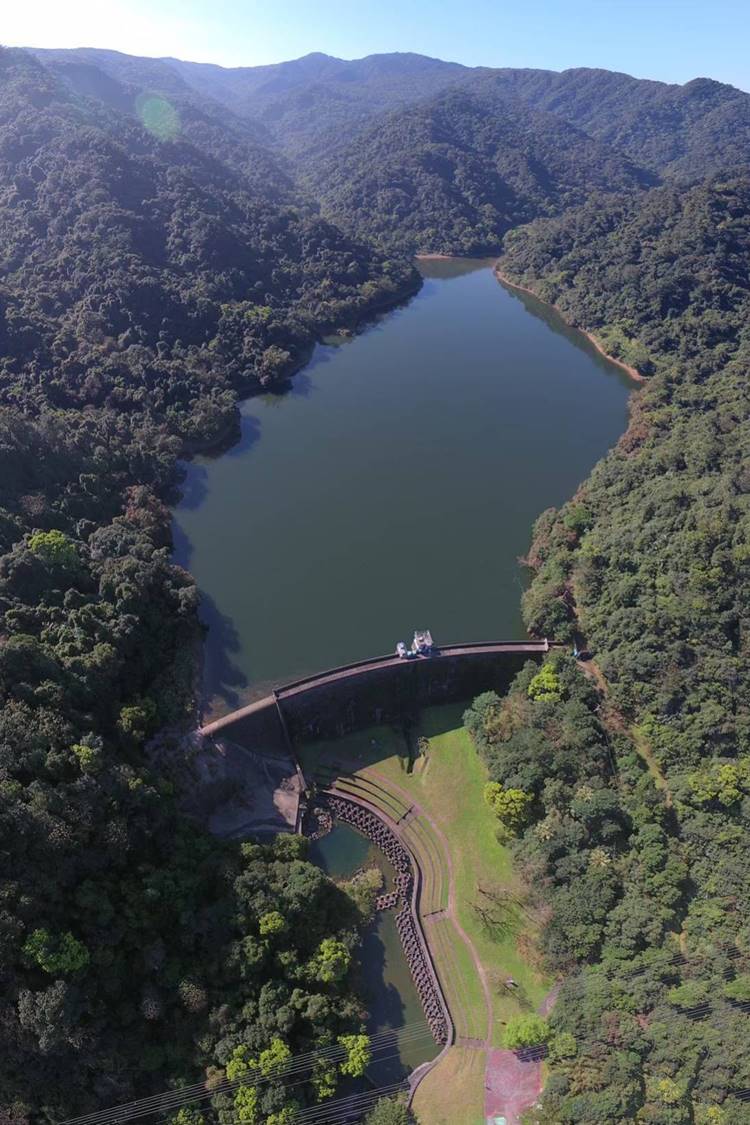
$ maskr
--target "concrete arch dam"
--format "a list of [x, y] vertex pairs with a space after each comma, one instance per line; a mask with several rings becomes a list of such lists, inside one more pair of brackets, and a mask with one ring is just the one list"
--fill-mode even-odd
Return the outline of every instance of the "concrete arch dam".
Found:
[[551, 647], [547, 639], [539, 641], [507, 642], [487, 642], [448, 645], [429, 655], [406, 660], [392, 654], [354, 663], [279, 687], [270, 695], [205, 725], [200, 732], [203, 736], [224, 738], [253, 751], [287, 752], [296, 741], [340, 737], [359, 729], [386, 722], [403, 722], [424, 706], [466, 700], [486, 690], [503, 690], [528, 659], [541, 660]]

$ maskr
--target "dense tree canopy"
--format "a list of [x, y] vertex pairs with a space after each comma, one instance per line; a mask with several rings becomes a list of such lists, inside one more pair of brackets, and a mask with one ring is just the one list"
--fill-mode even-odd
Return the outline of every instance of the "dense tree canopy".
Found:
[[[221, 133], [213, 118], [157, 100], [137, 116], [71, 91], [22, 51], [0, 51], [0, 223], [3, 275], [0, 302], [0, 810], [1, 891], [0, 1116], [57, 1119], [221, 1071], [235, 1051], [302, 1050], [360, 1031], [362, 1012], [351, 994], [350, 965], [361, 911], [306, 860], [296, 839], [267, 849], [217, 844], [180, 814], [174, 777], [147, 749], [157, 731], [187, 726], [194, 717], [199, 631], [194, 580], [171, 562], [167, 501], [177, 493], [180, 454], [217, 441], [235, 423], [238, 393], [283, 380], [326, 326], [347, 325], [416, 284], [410, 264], [389, 262], [304, 209], [278, 162], [235, 125]], [[257, 1096], [258, 1121], [288, 1110], [280, 1085], [267, 1082]], [[297, 1089], [298, 1101], [331, 1095], [313, 1087]], [[219, 1101], [214, 1110], [230, 1121], [239, 1107]]]
[[[521, 673], [507, 698], [480, 696], [465, 718], [491, 773], [485, 796], [531, 885], [546, 907], [545, 956], [567, 979], [548, 1027], [528, 1020], [510, 1031], [514, 1046], [547, 1039], [551, 1076], [537, 1121], [740, 1125], [746, 1108], [732, 1093], [749, 1087], [750, 869], [746, 824], [750, 803], [750, 460], [747, 382], [750, 322], [750, 98], [704, 78], [679, 87], [592, 71], [477, 71], [405, 54], [345, 62], [324, 56], [236, 71], [94, 51], [30, 53], [0, 50], [0, 63], [0, 939], [0, 1118], [16, 1125], [82, 1112], [173, 1084], [233, 1075], [240, 1085], [204, 1109], [219, 1125], [286, 1125], [298, 1106], [333, 1096], [340, 1076], [359, 1077], [369, 1057], [352, 984], [357, 931], [378, 889], [362, 880], [344, 893], [305, 860], [303, 843], [217, 844], [180, 813], [178, 781], [152, 742], [192, 723], [199, 632], [193, 579], [171, 563], [167, 503], [177, 495], [180, 457], [232, 435], [239, 395], [285, 380], [327, 328], [348, 327], [419, 285], [407, 255], [415, 249], [476, 254], [504, 245], [503, 269], [648, 377], [623, 439], [564, 508], [541, 515], [527, 559], [535, 575], [523, 603], [530, 629], [589, 649], [595, 660], [583, 669], [561, 654]], [[318, 1063], [291, 1092], [273, 1077], [293, 1052], [338, 1044], [340, 1064]], [[372, 1121], [408, 1120], [402, 1104], [382, 1103]], [[182, 1109], [174, 1125], [203, 1125], [198, 1109]]]
[[274, 140], [297, 163], [308, 165], [325, 155], [332, 144], [367, 130], [377, 117], [454, 89], [526, 105], [550, 113], [624, 155], [638, 165], [671, 178], [695, 180], [750, 164], [750, 95], [734, 87], [701, 76], [679, 86], [595, 68], [574, 68], [559, 72], [535, 69], [473, 68], [409, 53], [373, 55], [357, 60], [343, 60], [319, 53], [271, 66], [225, 68], [170, 59], [135, 58], [113, 51], [83, 49], [36, 52], [40, 58], [86, 90], [123, 102], [119, 86], [158, 91], [172, 98], [198, 93], [203, 102], [219, 103], [261, 132], [255, 135]]
[[[588, 884], [592, 866], [568, 885], [559, 886], [557, 870], [580, 872], [585, 836], [569, 819], [580, 817], [579, 789], [551, 819], [546, 799], [518, 848], [523, 862], [535, 862], [541, 844], [554, 916], [548, 930], [551, 954], [594, 966], [570, 975], [553, 1016], [553, 1027], [575, 1038], [575, 1054], [555, 1060], [539, 1122], [742, 1122], [747, 1109], [731, 1095], [750, 1086], [745, 1000], [750, 944], [747, 828], [750, 719], [750, 515], [748, 362], [750, 187], [745, 179], [710, 182], [685, 191], [661, 187], [638, 199], [594, 200], [576, 212], [511, 233], [501, 265], [505, 273], [557, 304], [569, 320], [595, 332], [611, 351], [652, 375], [636, 399], [628, 432], [563, 508], [540, 516], [528, 560], [535, 574], [523, 604], [530, 628], [587, 648], [608, 687], [602, 713], [618, 783], [608, 802], [608, 817], [620, 826], [614, 837], [605, 822], [593, 822], [596, 890]], [[591, 731], [592, 715], [565, 718], [570, 688], [542, 706], [556, 714], [544, 740], [535, 735], [543, 711], [513, 717], [512, 734], [499, 702], [472, 719], [497, 782], [530, 788], [555, 772], [553, 749], [561, 730]], [[510, 752], [520, 737], [530, 759], [520, 767]]]
[[347, 239], [333, 226], [295, 207], [289, 185], [269, 154], [255, 148], [237, 169], [232, 133], [191, 143], [183, 136], [178, 112], [165, 136], [90, 100], [74, 96], [22, 51], [0, 53], [0, 161], [3, 169], [0, 219], [3, 253], [1, 397], [34, 409], [42, 400], [56, 407], [111, 407], [121, 413], [150, 413], [185, 440], [205, 443], [231, 421], [237, 391], [284, 379], [323, 328], [350, 322], [417, 283], [409, 265], [383, 262], [370, 248]]
[[700, 77], [681, 85], [634, 78], [630, 75], [591, 68], [574, 68], [561, 72], [527, 69], [504, 69], [471, 79], [475, 85], [487, 85], [504, 97], [519, 99], [534, 107], [554, 113], [600, 141], [629, 157], [634, 163], [672, 180], [699, 180], [719, 172], [728, 173], [750, 165], [750, 94], [729, 85]]
[[554, 214], [584, 201], [593, 190], [612, 191], [637, 188], [652, 180], [620, 156], [555, 116], [494, 96], [491, 92], [471, 93], [462, 88], [390, 115], [351, 141], [346, 140], [312, 165], [308, 180], [328, 215], [350, 228], [367, 234], [383, 245], [411, 250], [473, 254], [491, 252], [499, 246], [506, 231], [537, 216]]

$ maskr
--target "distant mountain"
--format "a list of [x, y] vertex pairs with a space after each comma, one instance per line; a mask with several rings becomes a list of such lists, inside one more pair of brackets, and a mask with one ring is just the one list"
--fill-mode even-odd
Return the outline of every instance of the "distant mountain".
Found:
[[231, 132], [240, 143], [250, 141], [265, 147], [275, 144], [272, 135], [250, 115], [241, 116], [227, 110], [227, 106], [184, 80], [173, 66], [162, 60], [130, 56], [114, 51], [94, 49], [59, 50], [40, 50], [30, 53], [69, 90], [79, 95], [93, 98], [122, 113], [137, 115], [139, 98], [149, 94], [157, 94], [166, 98], [180, 110], [183, 130], [199, 119], [218, 129]]
[[381, 54], [350, 61], [319, 53], [313, 53], [299, 59], [267, 66], [226, 69], [218, 66], [168, 59], [163, 61], [171, 66], [194, 88], [223, 102], [236, 111], [279, 125], [286, 115], [285, 98], [292, 104], [300, 93], [328, 86], [334, 101], [357, 103], [371, 115], [430, 95], [454, 80], [473, 72], [462, 65], [410, 53]]
[[[470, 254], [497, 250], [506, 230], [540, 216], [549, 216], [582, 202], [592, 190], [621, 191], [648, 186], [656, 180], [617, 151], [555, 114], [528, 103], [542, 95], [519, 81], [520, 97], [512, 88], [512, 76], [408, 54], [376, 55], [349, 63], [320, 53], [276, 66], [232, 69], [168, 59], [139, 59], [109, 51], [37, 51], [37, 57], [75, 93], [94, 97], [119, 110], [135, 114], [144, 96], [155, 90], [179, 109], [190, 142], [255, 179], [276, 184], [284, 169], [297, 176], [330, 218], [400, 254], [426, 249]], [[265, 167], [269, 156], [266, 142], [275, 146], [277, 163], [271, 172]]]
[[183, 97], [190, 92], [227, 108], [236, 116], [255, 122], [267, 139], [273, 137], [284, 150], [297, 157], [324, 150], [333, 138], [359, 131], [380, 114], [424, 99], [475, 72], [460, 65], [410, 53], [375, 55], [349, 62], [317, 52], [289, 62], [266, 66], [231, 68], [171, 59], [136, 58], [113, 51], [93, 49], [70, 50], [37, 50], [33, 53], [46, 65], [59, 69], [73, 64], [95, 67], [110, 79], [138, 90], [149, 89], [171, 97]]
[[158, 91], [170, 97], [185, 97], [189, 92], [229, 109], [238, 118], [255, 123], [258, 139], [274, 140], [291, 157], [308, 165], [318, 157], [325, 158], [330, 144], [352, 139], [383, 115], [427, 100], [456, 86], [554, 114], [620, 152], [632, 162], [667, 177], [694, 180], [750, 164], [750, 95], [731, 86], [700, 77], [682, 86], [638, 79], [625, 74], [584, 68], [556, 72], [544, 70], [473, 68], [409, 53], [382, 54], [349, 61], [317, 53], [272, 66], [229, 68], [170, 59], [144, 59], [104, 50], [35, 51], [46, 65], [84, 64], [127, 86]]
[[329, 216], [347, 228], [358, 231], [391, 248], [473, 254], [497, 251], [505, 232], [538, 216], [552, 215], [584, 202], [594, 192], [613, 192], [639, 189], [653, 185], [656, 177], [639, 169], [619, 154], [558, 117], [503, 98], [484, 85], [476, 92], [465, 86], [382, 118], [361, 134], [310, 165], [307, 182]]
[[502, 96], [521, 100], [532, 106], [563, 117], [597, 139], [621, 151], [638, 164], [671, 178], [698, 179], [720, 172], [736, 172], [741, 166], [750, 166], [750, 94], [707, 78], [697, 78], [683, 85], [671, 85], [598, 69], [574, 69], [561, 72], [507, 69], [483, 76], [478, 80]]

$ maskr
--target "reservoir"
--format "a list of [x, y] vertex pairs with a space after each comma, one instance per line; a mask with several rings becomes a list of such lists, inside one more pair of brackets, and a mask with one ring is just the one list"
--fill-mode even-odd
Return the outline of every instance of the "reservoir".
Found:
[[545, 304], [498, 283], [488, 260], [421, 261], [425, 284], [419, 294], [357, 335], [320, 344], [286, 394], [255, 397], [242, 406], [242, 441], [218, 458], [198, 457], [187, 466], [184, 499], [174, 512], [175, 558], [195, 575], [202, 594], [202, 618], [209, 627], [205, 648], [205, 715], [216, 716], [297, 677], [392, 650], [399, 639], [410, 641], [415, 628], [429, 627], [437, 643], [523, 638], [519, 604], [525, 575], [517, 560], [528, 549], [533, 521], [547, 507], [563, 503], [625, 429], [631, 380]]

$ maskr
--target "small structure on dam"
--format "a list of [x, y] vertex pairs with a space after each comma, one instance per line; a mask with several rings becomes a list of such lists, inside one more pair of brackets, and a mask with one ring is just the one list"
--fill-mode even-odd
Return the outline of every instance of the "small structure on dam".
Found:
[[[243, 746], [253, 759], [255, 784], [261, 778], [258, 768], [266, 754], [276, 768], [265, 770], [266, 799], [253, 810], [254, 793], [245, 791], [246, 799], [222, 811], [223, 834], [244, 835], [282, 830], [305, 830], [315, 838], [331, 827], [335, 819], [349, 824], [379, 847], [394, 869], [396, 887], [378, 898], [379, 909], [396, 909], [395, 924], [424, 1014], [435, 1042], [444, 1047], [455, 1041], [455, 1027], [418, 910], [424, 879], [418, 855], [410, 848], [402, 827], [408, 814], [398, 820], [360, 795], [338, 793], [333, 787], [316, 793], [317, 808], [308, 809], [308, 790], [295, 751], [295, 743], [309, 739], [341, 736], [361, 728], [385, 722], [407, 723], [423, 706], [469, 699], [488, 688], [503, 691], [528, 659], [541, 661], [550, 648], [547, 640], [450, 645], [436, 651], [430, 631], [416, 631], [410, 659], [404, 658], [398, 645], [396, 654], [359, 662], [288, 684], [263, 699], [203, 727], [203, 745], [226, 760], [241, 755]], [[255, 824], [245, 819], [253, 813]]]
[[436, 651], [430, 630], [415, 630], [411, 647], [408, 649], [404, 641], [399, 641], [396, 646], [396, 654], [402, 659], [408, 659], [421, 656], [430, 656]]

